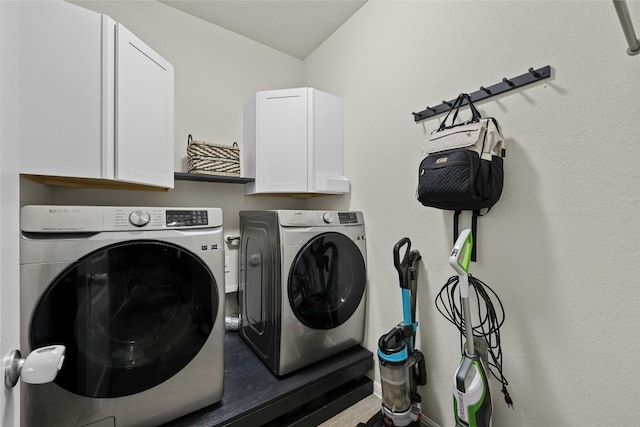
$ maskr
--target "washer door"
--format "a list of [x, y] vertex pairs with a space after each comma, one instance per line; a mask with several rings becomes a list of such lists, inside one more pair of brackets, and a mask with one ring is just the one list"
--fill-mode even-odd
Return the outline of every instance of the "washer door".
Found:
[[289, 301], [295, 315], [304, 325], [314, 329], [330, 329], [338, 327], [348, 320], [358, 308], [365, 290], [366, 276], [365, 262], [361, 252], [351, 239], [340, 233], [330, 232], [316, 236], [306, 243], [296, 256], [291, 267], [288, 283], [288, 291]]
[[218, 296], [214, 277], [209, 269], [197, 256], [181, 247], [167, 242], [138, 240], [115, 244], [92, 252], [64, 270], [49, 287], [34, 311], [30, 327], [30, 342], [32, 349], [56, 343], [66, 345], [66, 361], [54, 382], [71, 393], [96, 398], [110, 398], [130, 395], [150, 389], [175, 375], [195, 357], [210, 335], [217, 314]]

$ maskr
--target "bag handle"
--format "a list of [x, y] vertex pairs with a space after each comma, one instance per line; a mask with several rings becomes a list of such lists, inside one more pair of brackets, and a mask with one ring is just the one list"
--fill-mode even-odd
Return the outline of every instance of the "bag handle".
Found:
[[463, 101], [460, 104], [454, 115], [452, 124], [455, 123], [459, 109], [464, 105], [462, 105], [465, 99], [466, 101], [469, 106], [472, 113], [472, 117], [471, 122], [478, 122], [481, 117], [481, 115], [473, 103], [469, 94], [464, 93], [460, 95], [464, 96], [463, 97]]
[[452, 111], [454, 113], [452, 122], [452, 126], [454, 125], [459, 113], [460, 108], [462, 107], [465, 100], [467, 101], [467, 105], [469, 106], [472, 113], [472, 117], [470, 122], [477, 122], [481, 119], [481, 115], [473, 103], [469, 94], [461, 93], [451, 106], [449, 111], [440, 125], [437, 131], [441, 131], [445, 129], [447, 120]]
[[447, 120], [452, 111], [457, 110], [459, 107], [459, 103], [461, 103], [463, 98], [464, 94], [460, 94], [453, 103], [439, 127], [438, 130], [439, 131], [443, 130], [445, 126]]

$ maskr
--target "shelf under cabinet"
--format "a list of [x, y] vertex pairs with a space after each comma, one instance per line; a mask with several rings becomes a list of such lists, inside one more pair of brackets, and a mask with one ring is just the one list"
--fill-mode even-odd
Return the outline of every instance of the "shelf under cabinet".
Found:
[[252, 182], [256, 179], [252, 178], [240, 177], [235, 177], [215, 175], [194, 174], [192, 173], [174, 172], [174, 180], [199, 181], [208, 182], [229, 183], [243, 184], [245, 183]]

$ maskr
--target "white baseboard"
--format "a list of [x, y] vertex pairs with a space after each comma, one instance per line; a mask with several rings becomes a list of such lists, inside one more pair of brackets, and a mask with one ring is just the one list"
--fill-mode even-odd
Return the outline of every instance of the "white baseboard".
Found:
[[421, 425], [424, 427], [440, 427], [439, 425], [427, 417], [423, 414], [422, 418], [421, 419]]
[[382, 395], [381, 386], [380, 382], [374, 381], [373, 382], [373, 394], [379, 398], [382, 399]]
[[[433, 421], [423, 414], [422, 418], [421, 419], [421, 425], [424, 427], [440, 427], [437, 423]], [[373, 394], [379, 398], [382, 399], [382, 394], [381, 385], [378, 381], [373, 381]]]

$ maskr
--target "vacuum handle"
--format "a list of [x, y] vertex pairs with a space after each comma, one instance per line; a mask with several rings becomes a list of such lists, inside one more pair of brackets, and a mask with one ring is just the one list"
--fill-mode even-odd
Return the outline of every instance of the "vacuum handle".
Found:
[[[394, 265], [399, 275], [400, 288], [409, 289], [409, 257], [411, 246], [411, 242], [408, 237], [404, 237], [395, 245], [393, 251]], [[405, 245], [407, 246], [402, 261], [400, 261], [400, 249]]]
[[[461, 232], [454, 245], [449, 257], [449, 263], [454, 269], [457, 272], [460, 284], [460, 292], [461, 298], [466, 299], [469, 297], [469, 288], [468, 275], [469, 265], [472, 253], [473, 243], [472, 233], [470, 229], [466, 229]], [[465, 324], [468, 324], [469, 319], [465, 317]]]
[[[422, 385], [420, 386], [426, 385], [427, 381], [426, 365], [424, 356], [419, 350], [415, 350], [413, 354], [416, 359], [416, 365], [414, 368], [414, 377], [415, 375], [417, 385]], [[417, 373], [415, 372], [415, 368], [417, 368]]]
[[456, 372], [456, 389], [462, 393], [466, 393], [465, 386], [465, 380], [469, 373], [473, 365], [474, 359], [471, 357], [467, 357], [465, 356], [462, 363]]
[[466, 229], [461, 232], [454, 245], [449, 257], [449, 263], [460, 276], [467, 275], [470, 261], [473, 243], [472, 235], [470, 229]]

